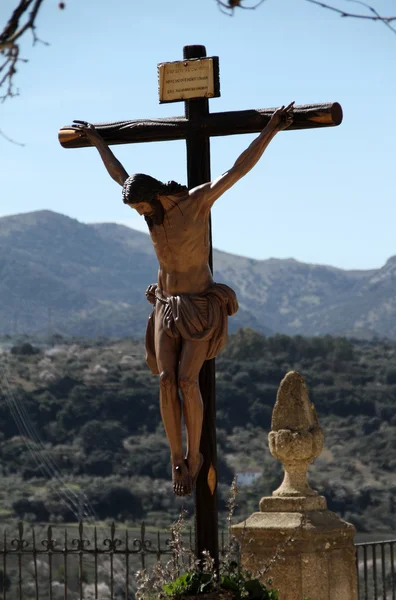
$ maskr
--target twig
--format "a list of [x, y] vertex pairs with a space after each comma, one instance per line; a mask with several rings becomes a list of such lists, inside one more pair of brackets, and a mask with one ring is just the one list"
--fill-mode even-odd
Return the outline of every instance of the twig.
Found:
[[[36, 19], [39, 11], [44, 0], [20, 0], [18, 5], [13, 12], [8, 22], [0, 34], [0, 54], [3, 58], [3, 61], [0, 65], [0, 90], [4, 85], [6, 88], [4, 94], [0, 96], [0, 100], [4, 101], [8, 98], [18, 95], [18, 91], [14, 85], [14, 77], [17, 71], [17, 62], [27, 62], [27, 60], [20, 58], [20, 51], [19, 42], [22, 36], [29, 30], [32, 32], [34, 45], [38, 42], [46, 43], [41, 41], [36, 34]], [[20, 22], [26, 17], [25, 22]]]
[[353, 2], [362, 6], [373, 14], [369, 15], [358, 13], [353, 13], [333, 6], [319, 0], [306, 0], [306, 1], [314, 4], [337, 13], [342, 17], [349, 18], [361, 19], [373, 21], [382, 22], [386, 26], [394, 33], [396, 34], [396, 28], [391, 25], [392, 21], [396, 21], [396, 16], [388, 16], [388, 17], [380, 15], [376, 9], [368, 4], [360, 0], [345, 0], [349, 2]]
[[226, 1], [219, 0], [215, 0], [221, 12], [229, 16], [233, 16], [234, 10], [235, 8], [239, 8], [247, 10], [254, 10], [264, 2], [267, 0], [258, 0], [256, 4], [252, 6], [246, 6], [242, 4], [243, 0], [224, 0]]
[[0, 131], [0, 136], [6, 139], [7, 141], [19, 146], [24, 147], [25, 145], [26, 144], [17, 141], [13, 139], [8, 136], [1, 130]]
[[[391, 25], [392, 21], [396, 21], [396, 15], [392, 16], [381, 16], [376, 9], [362, 0], [345, 0], [345, 2], [353, 2], [362, 6], [372, 14], [354, 13], [334, 6], [320, 0], [305, 0], [307, 1], [321, 7], [337, 13], [342, 17], [346, 17], [381, 22], [396, 34], [396, 28]], [[243, 0], [215, 0], [220, 10], [231, 17], [234, 13], [235, 8], [240, 8], [254, 10], [267, 0], [259, 0], [254, 6], [246, 6], [243, 4]]]

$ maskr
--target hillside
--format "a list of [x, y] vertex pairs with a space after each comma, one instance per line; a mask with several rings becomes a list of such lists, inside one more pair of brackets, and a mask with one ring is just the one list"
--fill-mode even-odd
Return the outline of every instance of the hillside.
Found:
[[[28, 344], [17, 344], [0, 354], [0, 416], [2, 424], [0, 447], [2, 486], [0, 493], [0, 520], [15, 518], [52, 522], [75, 521], [79, 516], [134, 521], [144, 518], [149, 525], [168, 525], [176, 517], [182, 503], [191, 511], [192, 501], [175, 499], [171, 491], [169, 451], [160, 417], [158, 398], [158, 379], [151, 376], [144, 362], [142, 343], [129, 340], [73, 343], [58, 339], [56, 345], [33, 348]], [[232, 336], [225, 350], [217, 360], [217, 403], [218, 461], [222, 520], [225, 515], [228, 492], [234, 473], [250, 468], [261, 470], [262, 476], [253, 487], [239, 489], [237, 518], [243, 518], [257, 509], [260, 497], [273, 491], [280, 483], [281, 466], [269, 455], [267, 437], [279, 382], [288, 370], [295, 369], [305, 376], [325, 434], [325, 450], [310, 470], [311, 484], [325, 494], [330, 508], [355, 524], [360, 531], [393, 531], [395, 515], [396, 418], [394, 412], [396, 396], [396, 342], [348, 341], [342, 338], [320, 337], [310, 338], [279, 336], [266, 338], [250, 330], [242, 330]]]
[[[149, 236], [121, 225], [111, 223], [87, 225], [49, 210], [0, 218], [0, 333], [54, 333], [94, 337], [101, 335], [114, 337], [143, 336], [150, 307], [144, 296], [145, 287], [156, 280], [157, 264]], [[388, 337], [396, 340], [396, 256], [389, 259], [382, 269], [366, 271], [347, 271], [328, 266], [305, 264], [292, 259], [256, 260], [215, 251], [215, 279], [233, 286], [239, 298], [240, 310], [230, 321], [230, 330], [235, 331], [241, 327], [249, 327], [267, 334], [278, 332], [288, 334], [316, 335], [329, 334], [353, 336], [357, 338]]]

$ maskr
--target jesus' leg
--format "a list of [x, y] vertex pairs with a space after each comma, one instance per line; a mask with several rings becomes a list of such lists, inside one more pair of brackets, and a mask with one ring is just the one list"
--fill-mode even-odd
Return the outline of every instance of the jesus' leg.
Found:
[[181, 405], [177, 385], [177, 367], [179, 359], [181, 344], [180, 338], [170, 338], [163, 329], [161, 315], [159, 310], [155, 320], [155, 347], [157, 362], [160, 373], [160, 405], [161, 415], [170, 448], [171, 455], [173, 488], [175, 494], [181, 496], [191, 493], [191, 479], [184, 461], [182, 442], [181, 417]]
[[186, 459], [189, 471], [194, 484], [197, 477], [202, 461], [202, 457], [199, 452], [200, 441], [201, 437], [203, 416], [203, 404], [199, 386], [199, 373], [206, 358], [209, 345], [209, 342], [189, 341], [183, 340], [180, 359], [178, 383], [183, 396], [183, 411], [187, 435], [187, 452]]

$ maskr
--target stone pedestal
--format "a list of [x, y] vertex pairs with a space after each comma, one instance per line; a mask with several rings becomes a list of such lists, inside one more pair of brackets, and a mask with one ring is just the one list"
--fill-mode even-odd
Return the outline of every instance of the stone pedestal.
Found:
[[287, 374], [280, 386], [272, 417], [272, 430], [269, 435], [271, 453], [282, 461], [285, 469], [284, 481], [271, 497], [263, 497], [260, 502], [260, 512], [254, 513], [244, 522], [231, 527], [240, 545], [242, 566], [254, 573], [263, 581], [272, 580], [271, 586], [279, 590], [279, 600], [357, 600], [357, 578], [354, 540], [355, 528], [327, 509], [326, 500], [309, 487], [306, 477], [307, 468], [314, 457], [320, 454], [323, 444], [323, 435], [313, 405], [309, 403], [308, 392], [303, 378], [298, 373], [292, 372]]
[[279, 600], [302, 600], [306, 598], [313, 600], [357, 600], [357, 583], [354, 542], [355, 528], [330, 511], [324, 510], [302, 512], [254, 512], [245, 522], [233, 527], [233, 532], [240, 544], [242, 564], [247, 569], [258, 573], [262, 581], [272, 580], [271, 586], [279, 590]]

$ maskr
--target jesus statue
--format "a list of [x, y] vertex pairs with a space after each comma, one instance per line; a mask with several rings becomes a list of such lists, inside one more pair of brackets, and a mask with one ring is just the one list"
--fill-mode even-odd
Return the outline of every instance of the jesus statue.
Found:
[[[173, 489], [177, 496], [191, 495], [202, 463], [202, 457], [199, 451], [203, 417], [203, 404], [199, 386], [199, 373], [204, 361], [215, 357], [223, 347], [227, 338], [228, 317], [238, 310], [236, 295], [230, 287], [214, 282], [208, 263], [209, 249], [209, 214], [215, 201], [252, 169], [276, 134], [290, 125], [293, 119], [293, 103], [276, 109], [267, 125], [260, 134], [239, 157], [231, 168], [218, 178], [191, 189], [171, 181], [165, 184], [146, 174], [129, 175], [93, 126], [85, 121], [74, 121], [73, 127], [97, 149], [110, 176], [122, 186], [123, 201], [145, 218], [159, 263], [158, 282], [147, 289], [146, 296], [153, 305], [146, 332], [146, 361], [153, 374], [160, 374], [160, 410], [171, 453]], [[185, 424], [187, 447], [184, 454], [182, 440], [182, 412]]]

